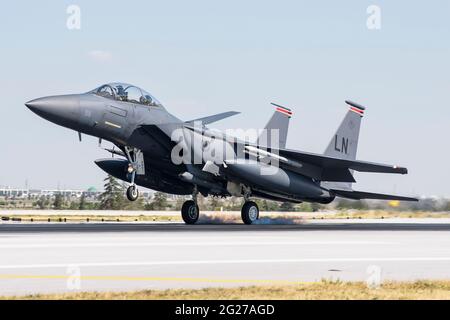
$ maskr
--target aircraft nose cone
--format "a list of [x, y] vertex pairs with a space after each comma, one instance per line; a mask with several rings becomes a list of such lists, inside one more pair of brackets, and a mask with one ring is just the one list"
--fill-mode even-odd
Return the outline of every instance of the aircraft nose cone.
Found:
[[31, 110], [35, 112], [40, 112], [49, 113], [56, 112], [62, 110], [72, 111], [73, 108], [75, 108], [78, 101], [74, 95], [66, 95], [64, 96], [51, 96], [47, 97], [39, 98], [26, 102], [25, 105]]
[[49, 110], [52, 106], [52, 99], [46, 98], [37, 98], [39, 99], [34, 99], [27, 102], [25, 104], [30, 110], [34, 112], [39, 114], [41, 112], [49, 111]]
[[35, 100], [31, 100], [25, 103], [25, 104], [29, 109], [33, 111], [38, 109], [39, 107], [39, 102], [38, 100], [40, 99], [33, 99]]
[[75, 123], [78, 119], [79, 103], [79, 99], [78, 95], [62, 95], [60, 96], [52, 96], [34, 99], [25, 103], [26, 106], [32, 111], [45, 119], [64, 126]]

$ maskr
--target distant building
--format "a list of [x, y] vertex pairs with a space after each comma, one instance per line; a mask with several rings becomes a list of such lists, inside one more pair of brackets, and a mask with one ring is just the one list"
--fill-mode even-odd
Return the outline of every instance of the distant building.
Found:
[[[0, 188], [0, 198], [17, 199], [38, 199], [43, 196], [51, 199], [55, 197], [55, 195], [59, 194], [63, 195], [66, 199], [79, 199], [84, 194], [85, 198], [89, 200], [98, 200], [103, 191], [99, 191], [94, 187], [90, 187], [86, 190], [67, 189], [63, 190], [51, 189], [21, 189], [6, 187], [2, 187], [4, 188]], [[154, 193], [153, 191], [141, 190], [140, 195], [145, 199], [151, 199]]]
[[28, 198], [29, 192], [29, 190], [27, 189], [19, 189], [7, 188], [4, 188], [0, 189], [0, 197], [9, 198]]

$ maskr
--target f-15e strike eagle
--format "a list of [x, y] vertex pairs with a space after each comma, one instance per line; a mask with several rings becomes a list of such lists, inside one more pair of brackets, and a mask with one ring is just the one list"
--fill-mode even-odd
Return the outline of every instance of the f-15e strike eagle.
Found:
[[266, 126], [253, 141], [208, 128], [209, 124], [234, 115], [239, 112], [227, 112], [189, 121], [183, 121], [168, 112], [162, 104], [149, 93], [135, 86], [123, 83], [109, 83], [86, 93], [44, 97], [27, 102], [26, 106], [41, 117], [57, 124], [77, 131], [81, 141], [81, 132], [112, 142], [117, 148], [105, 150], [121, 157], [95, 160], [96, 164], [107, 173], [130, 184], [126, 192], [128, 200], [135, 201], [138, 197], [137, 185], [163, 192], [181, 195], [192, 195], [192, 200], [185, 201], [180, 212], [186, 224], [195, 224], [200, 216], [196, 198], [199, 192], [204, 196], [242, 196], [245, 200], [242, 210], [242, 221], [250, 225], [259, 218], [259, 208], [252, 198], [262, 198], [278, 201], [298, 203], [306, 201], [328, 204], [338, 197], [353, 199], [374, 199], [418, 201], [414, 198], [352, 190], [353, 171], [407, 174], [406, 168], [356, 160], [359, 131], [365, 108], [357, 103], [346, 101], [350, 108], [323, 155], [286, 149], [289, 120], [292, 114], [290, 109], [273, 103], [276, 109]]

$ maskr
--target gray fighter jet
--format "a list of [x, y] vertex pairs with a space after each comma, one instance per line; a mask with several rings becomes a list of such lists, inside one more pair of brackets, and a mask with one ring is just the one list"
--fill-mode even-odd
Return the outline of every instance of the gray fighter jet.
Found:
[[289, 120], [292, 114], [290, 109], [274, 104], [275, 112], [263, 130], [253, 139], [211, 129], [207, 125], [239, 113], [232, 111], [187, 121], [183, 121], [168, 112], [162, 104], [149, 93], [135, 86], [123, 83], [106, 84], [86, 93], [44, 97], [27, 102], [26, 106], [41, 117], [57, 124], [77, 131], [81, 142], [82, 133], [112, 142], [116, 147], [107, 150], [113, 157], [94, 161], [98, 166], [109, 174], [130, 184], [126, 193], [128, 200], [133, 201], [138, 198], [138, 185], [155, 190], [178, 195], [192, 195], [192, 199], [183, 203], [181, 215], [186, 224], [195, 224], [200, 214], [196, 195], [225, 197], [240, 196], [246, 199], [241, 211], [243, 223], [250, 224], [259, 219], [259, 208], [252, 198], [260, 198], [297, 203], [306, 201], [328, 204], [338, 197], [353, 199], [374, 199], [418, 201], [414, 198], [358, 191], [352, 190], [353, 171], [406, 174], [406, 168], [356, 160], [356, 155], [360, 125], [365, 108], [357, 103], [345, 101], [350, 107], [344, 119], [323, 154], [315, 154], [286, 148]]

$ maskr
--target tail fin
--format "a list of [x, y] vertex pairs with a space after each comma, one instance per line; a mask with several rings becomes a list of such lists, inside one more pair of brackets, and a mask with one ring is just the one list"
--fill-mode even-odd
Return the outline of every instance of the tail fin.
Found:
[[[285, 148], [286, 146], [287, 137], [289, 124], [289, 120], [292, 115], [291, 109], [284, 107], [274, 103], [270, 103], [277, 108], [274, 113], [266, 125], [263, 132], [260, 135], [257, 140], [257, 144], [261, 146], [273, 147], [280, 148]], [[272, 146], [272, 134], [275, 134], [278, 133], [278, 146]]]
[[[350, 160], [356, 160], [356, 156], [361, 122], [364, 113], [365, 107], [353, 102], [346, 100], [346, 104], [350, 105], [350, 108], [329, 144], [324, 153], [324, 155], [341, 159]], [[351, 183], [345, 182], [322, 182], [323, 187], [345, 190], [351, 190]], [[352, 170], [350, 170], [351, 174]]]
[[338, 129], [329, 144], [324, 153], [324, 155], [347, 160], [355, 160], [357, 151], [361, 119], [364, 113], [365, 107], [350, 101], [345, 101], [350, 107], [350, 108]]

